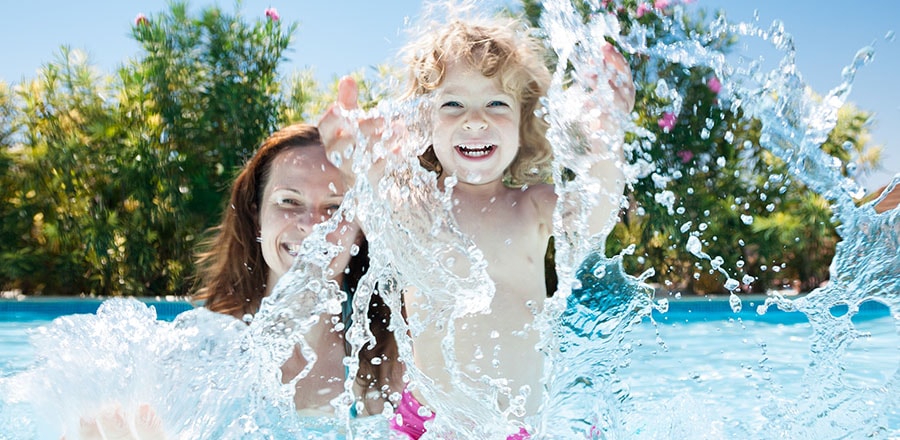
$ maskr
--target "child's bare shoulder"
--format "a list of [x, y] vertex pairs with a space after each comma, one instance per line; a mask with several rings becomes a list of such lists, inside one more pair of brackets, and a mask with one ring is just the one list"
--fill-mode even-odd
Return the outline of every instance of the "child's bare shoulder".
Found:
[[530, 185], [514, 190], [518, 193], [516, 198], [521, 202], [527, 202], [534, 207], [543, 215], [551, 216], [557, 200], [553, 185], [544, 183]]

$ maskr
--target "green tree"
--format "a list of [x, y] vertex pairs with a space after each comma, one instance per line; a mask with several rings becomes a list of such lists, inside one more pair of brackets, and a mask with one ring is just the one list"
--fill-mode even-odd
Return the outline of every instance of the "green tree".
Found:
[[[837, 239], [827, 206], [818, 195], [793, 181], [784, 165], [759, 146], [760, 123], [745, 116], [738, 107], [720, 105], [718, 94], [720, 82], [712, 68], [638, 54], [628, 56], [636, 87], [635, 123], [644, 132], [629, 139], [640, 147], [627, 159], [648, 164], [652, 171], [640, 176], [626, 194], [631, 204], [607, 241], [607, 254], [615, 254], [627, 249], [634, 257], [625, 259], [626, 270], [636, 274], [653, 267], [655, 274], [649, 281], [661, 283], [671, 290], [685, 290], [696, 293], [723, 292], [726, 278], [717, 268], [722, 268], [737, 280], [750, 273], [758, 279], [751, 286], [758, 291], [782, 285], [784, 279], [799, 279], [806, 289], [824, 280]], [[572, 0], [585, 19], [594, 14], [616, 14], [625, 36], [640, 26], [640, 35], [647, 47], [671, 43], [689, 36], [709, 51], [727, 54], [739, 38], [726, 32], [710, 33], [704, 10], [695, 15], [674, 15], [672, 7], [654, 8], [652, 2], [612, 1], [593, 6], [584, 1]], [[877, 149], [867, 148], [866, 122], [869, 116], [848, 106], [823, 149], [844, 162], [844, 174], [855, 171], [846, 165], [856, 159], [858, 169], [870, 168], [877, 160]], [[525, 0], [522, 10], [533, 24], [538, 24], [542, 9], [537, 2]], [[697, 240], [710, 258], [707, 262], [687, 252], [688, 240]]]
[[276, 73], [294, 28], [271, 17], [260, 17], [250, 22], [212, 6], [192, 15], [184, 3], [173, 3], [168, 11], [135, 21], [132, 34], [144, 50], [110, 77], [98, 74], [81, 52], [63, 48], [59, 59], [43, 67], [38, 78], [18, 85], [13, 100], [4, 84], [0, 91], [0, 140], [4, 145], [0, 161], [4, 190], [0, 213], [3, 217], [0, 280], [4, 287], [57, 294], [180, 294], [187, 293], [196, 239], [219, 218], [231, 178], [260, 141], [281, 123], [286, 107]]

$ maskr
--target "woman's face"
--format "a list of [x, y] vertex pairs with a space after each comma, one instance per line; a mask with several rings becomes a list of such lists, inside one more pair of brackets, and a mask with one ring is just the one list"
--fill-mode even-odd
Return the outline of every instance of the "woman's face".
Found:
[[[344, 197], [345, 187], [339, 170], [327, 160], [324, 149], [321, 145], [309, 145], [284, 150], [277, 154], [270, 165], [269, 175], [263, 190], [259, 216], [262, 253], [269, 270], [267, 284], [269, 291], [273, 288], [278, 279], [290, 269], [301, 243], [311, 233], [313, 226], [328, 219], [336, 212]], [[341, 222], [335, 231], [328, 234], [328, 240], [343, 247], [343, 251], [334, 258], [330, 266], [336, 280], [341, 281], [344, 271], [350, 260], [350, 249], [360, 236], [359, 227], [353, 223]]]

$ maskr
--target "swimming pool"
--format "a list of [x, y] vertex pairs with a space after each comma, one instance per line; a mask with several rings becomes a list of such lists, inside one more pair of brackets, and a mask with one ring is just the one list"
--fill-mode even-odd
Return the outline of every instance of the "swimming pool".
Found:
[[[49, 323], [54, 319], [62, 315], [95, 313], [104, 300], [100, 299], [36, 298], [23, 300], [0, 300], [0, 377], [6, 377], [26, 369], [34, 360], [34, 350], [27, 339], [29, 331]], [[142, 301], [154, 307], [159, 319], [170, 321], [180, 313], [193, 307], [186, 299], [169, 299], [151, 298]]]
[[[804, 432], [793, 426], [792, 408], [803, 404], [808, 380], [803, 380], [810, 360], [811, 326], [803, 313], [782, 311], [772, 308], [762, 316], [755, 311], [764, 297], [744, 297], [744, 306], [739, 313], [733, 312], [727, 298], [672, 298], [667, 313], [654, 312], [652, 321], [646, 318], [625, 336], [626, 354], [615, 372], [616, 379], [628, 397], [621, 402], [621, 424], [629, 426], [634, 438], [779, 438], [779, 432]], [[886, 306], [870, 301], [863, 304], [853, 320], [855, 327], [869, 336], [855, 339], [842, 358], [843, 386], [854, 395], [878, 394], [895, 373], [900, 359], [900, 336]], [[27, 370], [35, 361], [34, 349], [28, 342], [28, 332], [64, 315], [95, 312], [101, 300], [43, 300], [0, 301], [0, 379]], [[895, 408], [872, 408], [872, 413], [887, 414], [877, 438], [896, 438], [900, 433], [900, 412]], [[170, 321], [180, 312], [193, 308], [187, 301], [155, 301], [145, 301], [155, 308], [158, 319]], [[832, 314], [841, 314], [842, 310], [831, 310]], [[814, 425], [811, 432], [820, 432]]]

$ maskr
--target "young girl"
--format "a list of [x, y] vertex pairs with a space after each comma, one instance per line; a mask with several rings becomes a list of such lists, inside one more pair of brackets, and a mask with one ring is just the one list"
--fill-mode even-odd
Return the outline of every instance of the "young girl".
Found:
[[[547, 93], [551, 78], [540, 42], [529, 36], [519, 22], [499, 20], [487, 23], [455, 22], [434, 30], [429, 38], [418, 40], [408, 47], [411, 82], [408, 94], [432, 99], [431, 144], [420, 159], [426, 168], [438, 174], [439, 185], [447, 176], [454, 176], [452, 217], [483, 253], [489, 274], [497, 287], [488, 313], [467, 315], [455, 321], [455, 354], [461, 371], [471, 384], [499, 379], [508, 392], [493, 392], [499, 410], [521, 420], [536, 413], [541, 402], [543, 356], [535, 347], [541, 337], [532, 323], [549, 293], [545, 285], [544, 259], [553, 230], [553, 217], [557, 199], [553, 185], [547, 183], [552, 158], [551, 147], [545, 135], [549, 125], [534, 113], [540, 108], [539, 99]], [[602, 62], [614, 71], [615, 109], [602, 109], [587, 131], [603, 130], [613, 136], [590, 136], [590, 153], [600, 158], [589, 167], [589, 173], [601, 183], [600, 201], [589, 217], [590, 234], [607, 234], [614, 224], [625, 179], [615, 163], [621, 160], [622, 130], [614, 124], [613, 112], [628, 113], [633, 105], [633, 85], [624, 59], [607, 43]], [[445, 325], [425, 317], [428, 327], [413, 336], [415, 365], [433, 381], [433, 385], [451, 396], [455, 391], [444, 358]], [[355, 84], [350, 80], [342, 81], [338, 103], [325, 114], [319, 124], [327, 151], [341, 152], [356, 139], [355, 125], [368, 134], [372, 121], [356, 125], [345, 119], [341, 110], [356, 108]], [[404, 295], [407, 314], [411, 317], [431, 311], [428, 293]], [[405, 424], [418, 412], [416, 403], [406, 400], [399, 407]], [[416, 388], [412, 392], [417, 400], [428, 403]], [[421, 429], [409, 429], [411, 438], [421, 434]], [[617, 139], [617, 145], [610, 145], [603, 139]]]

